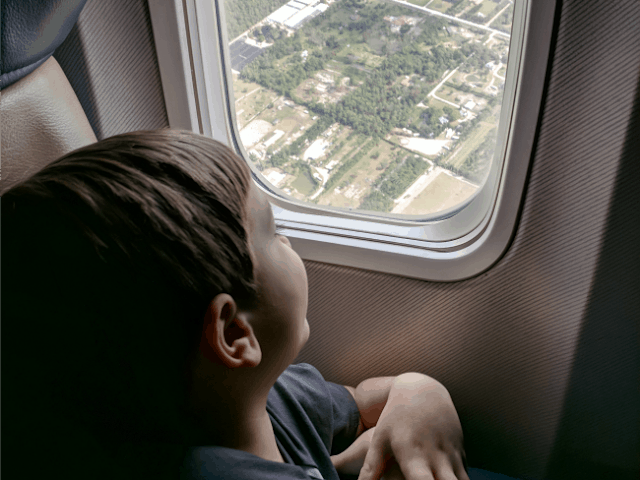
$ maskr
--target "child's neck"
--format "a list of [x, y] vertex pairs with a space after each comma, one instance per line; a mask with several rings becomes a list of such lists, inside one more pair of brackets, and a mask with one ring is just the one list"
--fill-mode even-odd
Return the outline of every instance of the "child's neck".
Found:
[[245, 438], [239, 449], [246, 451], [266, 460], [284, 464], [285, 462], [277, 445], [277, 443], [271, 422], [265, 408], [264, 415], [252, 424], [247, 425], [248, 429], [244, 433], [249, 437]]
[[[215, 445], [245, 451], [264, 459], [279, 463], [286, 463], [278, 447], [270, 418], [266, 410], [266, 405], [256, 409], [255, 413], [246, 415], [239, 414], [236, 418], [228, 412], [223, 413], [224, 419], [210, 417], [204, 420], [211, 434], [211, 443]], [[212, 411], [221, 411], [214, 408]]]

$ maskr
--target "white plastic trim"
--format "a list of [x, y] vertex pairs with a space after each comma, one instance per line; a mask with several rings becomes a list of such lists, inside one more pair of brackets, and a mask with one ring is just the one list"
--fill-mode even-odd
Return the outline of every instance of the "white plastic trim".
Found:
[[196, 104], [196, 98], [192, 78], [186, 26], [182, 0], [149, 0], [148, 4], [162, 85], [169, 123], [172, 128], [185, 129], [200, 133]]
[[[498, 145], [502, 147], [492, 165], [487, 182], [467, 205], [421, 221], [408, 221], [399, 216], [369, 215], [294, 201], [271, 185], [254, 169], [257, 182], [271, 197], [276, 222], [283, 227], [293, 246], [303, 259], [348, 266], [434, 281], [457, 281], [474, 276], [488, 269], [500, 259], [514, 234], [533, 146], [545, 79], [556, 4], [555, 0], [516, 0], [505, 90], [498, 134]], [[218, 29], [218, 21], [224, 24], [223, 2], [207, 0], [174, 0], [173, 4], [182, 3], [187, 15], [189, 30], [182, 35], [190, 35], [193, 75], [180, 78], [195, 78], [190, 88], [202, 116], [203, 132], [224, 143], [247, 157], [238, 135], [234, 103], [228, 100], [227, 87], [232, 85], [231, 70], [221, 51], [227, 51], [226, 29]], [[184, 117], [192, 103], [180, 102], [189, 88], [188, 81], [186, 86], [179, 82], [164, 91], [168, 110], [181, 110]], [[176, 49], [156, 40], [159, 62], [168, 62], [173, 68], [185, 62], [173, 57]], [[166, 14], [158, 5], [159, 1], [149, 0], [150, 7], [157, 15]], [[173, 118], [182, 118], [177, 112], [169, 113], [170, 126], [174, 126]], [[177, 24], [180, 20], [178, 8], [174, 8]], [[182, 60], [186, 53], [181, 49]], [[161, 37], [170, 38], [165, 32]]]

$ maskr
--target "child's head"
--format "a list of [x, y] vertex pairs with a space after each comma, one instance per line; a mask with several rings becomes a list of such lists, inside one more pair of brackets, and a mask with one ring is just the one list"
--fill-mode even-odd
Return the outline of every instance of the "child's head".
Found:
[[265, 389], [293, 359], [308, 337], [306, 276], [303, 264], [286, 239], [276, 237], [267, 196], [252, 184], [248, 166], [228, 148], [206, 137], [183, 131], [162, 130], [118, 135], [70, 153], [7, 192], [2, 199], [4, 254], [3, 267], [8, 313], [23, 338], [14, 338], [24, 366], [14, 379], [34, 395], [23, 408], [34, 411], [54, 405], [93, 430], [105, 431], [117, 437], [172, 438], [184, 434], [184, 413], [195, 382], [200, 396], [206, 388], [216, 389], [216, 375], [237, 379], [267, 377]]

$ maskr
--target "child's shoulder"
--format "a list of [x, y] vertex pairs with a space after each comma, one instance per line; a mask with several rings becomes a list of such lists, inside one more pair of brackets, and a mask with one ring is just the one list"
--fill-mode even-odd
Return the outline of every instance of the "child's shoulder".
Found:
[[291, 364], [280, 376], [269, 394], [269, 401], [272, 405], [276, 405], [287, 409], [296, 408], [301, 408], [305, 410], [310, 418], [320, 420], [328, 415], [333, 417], [339, 412], [345, 411], [348, 415], [355, 407], [357, 411], [357, 406], [348, 390], [344, 386], [326, 380], [318, 369], [307, 363]]
[[280, 376], [274, 385], [274, 389], [279, 390], [287, 390], [301, 394], [306, 394], [323, 393], [326, 389], [326, 381], [320, 372], [314, 367], [307, 363], [291, 364]]

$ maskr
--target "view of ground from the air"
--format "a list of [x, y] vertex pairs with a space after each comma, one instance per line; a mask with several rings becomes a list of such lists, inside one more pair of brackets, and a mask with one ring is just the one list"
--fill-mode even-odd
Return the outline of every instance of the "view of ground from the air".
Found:
[[492, 161], [503, 92], [513, 9], [513, 0], [418, 0], [406, 1], [353, 0], [226, 0], [236, 117], [241, 139], [254, 165], [267, 180], [293, 198], [321, 205], [413, 215], [433, 213], [453, 207], [471, 196], [483, 182]]

